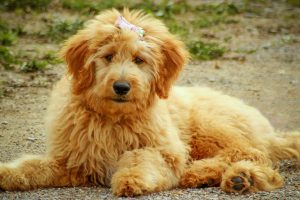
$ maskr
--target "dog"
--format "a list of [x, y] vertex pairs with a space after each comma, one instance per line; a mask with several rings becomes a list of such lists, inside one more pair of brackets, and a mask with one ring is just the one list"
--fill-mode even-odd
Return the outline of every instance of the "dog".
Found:
[[239, 100], [208, 88], [172, 86], [189, 58], [189, 54], [182, 42], [168, 31], [162, 22], [140, 11], [132, 11], [125, 9], [121, 12], [113, 9], [103, 12], [88, 22], [83, 29], [66, 41], [61, 53], [67, 64], [67, 72], [55, 86], [52, 93], [46, 117], [47, 151], [45, 155], [35, 156], [29, 155], [12, 162], [0, 164], [0, 188], [4, 190], [27, 190], [46, 187], [58, 187], [98, 185], [111, 187], [114, 194], [118, 196], [130, 196], [142, 195], [178, 187], [220, 186], [223, 191], [234, 193], [240, 193], [262, 191], [270, 191], [283, 186], [283, 179], [276, 168], [276, 162], [285, 159], [300, 159], [300, 132], [276, 133], [266, 118], [256, 109], [247, 105]]

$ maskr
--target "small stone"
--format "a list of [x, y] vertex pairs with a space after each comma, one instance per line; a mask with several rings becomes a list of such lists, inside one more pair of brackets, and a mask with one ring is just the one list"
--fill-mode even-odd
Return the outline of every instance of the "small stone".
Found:
[[267, 43], [267, 44], [262, 45], [263, 50], [264, 49], [268, 49], [272, 46], [271, 43]]
[[6, 121], [1, 122], [2, 125], [7, 125], [9, 123]]
[[293, 85], [297, 85], [298, 83], [298, 81], [296, 80], [292, 80], [288, 82], [290, 83], [289, 84]]
[[32, 137], [28, 137], [27, 140], [33, 142], [37, 140], [37, 139]]
[[215, 62], [214, 67], [216, 69], [220, 69], [221, 68], [218, 62]]
[[215, 82], [217, 80], [213, 77], [208, 77], [208, 80], [211, 82]]

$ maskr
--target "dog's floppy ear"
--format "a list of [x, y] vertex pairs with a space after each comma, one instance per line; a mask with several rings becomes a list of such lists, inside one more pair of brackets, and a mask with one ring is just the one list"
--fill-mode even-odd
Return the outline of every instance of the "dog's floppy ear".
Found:
[[174, 37], [169, 37], [168, 39], [164, 40], [162, 45], [163, 61], [159, 69], [159, 76], [158, 80], [156, 84], [156, 91], [157, 95], [161, 98], [167, 98], [168, 96], [169, 91], [173, 83], [177, 78], [184, 65], [187, 61], [189, 57], [189, 54], [185, 47], [185, 45], [180, 41]]
[[87, 63], [88, 58], [91, 54], [88, 44], [89, 40], [86, 35], [88, 35], [81, 32], [79, 32], [66, 41], [66, 42], [60, 53], [61, 57], [65, 60], [68, 66], [68, 72], [71, 74], [73, 81], [72, 87], [73, 86], [72, 90], [74, 94], [80, 94], [82, 90], [89, 87], [93, 82], [94, 78], [94, 68], [93, 63]]

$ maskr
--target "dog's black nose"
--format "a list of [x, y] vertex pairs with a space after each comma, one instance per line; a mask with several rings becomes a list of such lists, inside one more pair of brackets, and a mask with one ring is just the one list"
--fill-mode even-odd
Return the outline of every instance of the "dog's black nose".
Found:
[[113, 84], [113, 88], [116, 94], [120, 95], [124, 95], [128, 93], [130, 89], [130, 86], [128, 82], [122, 82], [118, 81]]

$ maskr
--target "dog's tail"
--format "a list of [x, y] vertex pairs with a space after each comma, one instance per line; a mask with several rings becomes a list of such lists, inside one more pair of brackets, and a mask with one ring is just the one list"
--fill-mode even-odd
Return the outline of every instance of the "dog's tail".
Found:
[[272, 160], [280, 160], [296, 158], [297, 160], [300, 165], [300, 132], [296, 131], [292, 132], [278, 132], [276, 137], [272, 137], [269, 141], [269, 148]]

